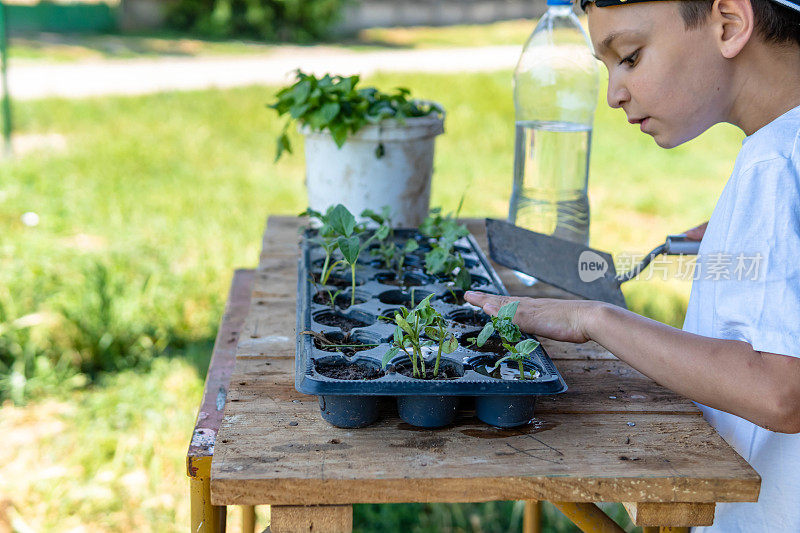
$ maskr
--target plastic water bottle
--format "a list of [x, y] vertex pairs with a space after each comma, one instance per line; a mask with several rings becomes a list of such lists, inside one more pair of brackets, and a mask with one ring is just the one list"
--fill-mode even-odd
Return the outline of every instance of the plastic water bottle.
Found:
[[[514, 73], [515, 134], [514, 179], [508, 218], [510, 222], [527, 229], [588, 245], [590, 218], [587, 190], [592, 124], [598, 93], [598, 64], [593, 56], [590, 42], [571, 6], [570, 0], [547, 0], [548, 9], [525, 44]], [[519, 277], [530, 285], [534, 279], [523, 274]]]

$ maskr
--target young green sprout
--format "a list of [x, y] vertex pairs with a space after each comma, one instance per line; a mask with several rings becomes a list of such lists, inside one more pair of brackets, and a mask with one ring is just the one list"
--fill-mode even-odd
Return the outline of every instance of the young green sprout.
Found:
[[[497, 332], [501, 340], [502, 346], [507, 350], [508, 354], [497, 361], [492, 370], [498, 368], [500, 364], [506, 361], [514, 361], [518, 363], [520, 379], [526, 379], [524, 367], [524, 361], [529, 360], [540, 343], [533, 339], [520, 340], [522, 336], [519, 327], [512, 322], [520, 302], [512, 302], [502, 306], [499, 310], [497, 316], [491, 317], [491, 321], [486, 324], [478, 336], [476, 342], [477, 346], [483, 346], [492, 334]], [[535, 379], [537, 375], [536, 370], [530, 370], [530, 379]]]
[[391, 218], [391, 210], [389, 206], [382, 206], [380, 214], [370, 209], [364, 210], [361, 214], [362, 217], [368, 218], [379, 224], [378, 231], [383, 231], [387, 236], [379, 240], [379, 246], [371, 251], [371, 255], [377, 256], [381, 258], [386, 269], [396, 268], [396, 275], [399, 280], [402, 276], [402, 271], [405, 261], [406, 255], [418, 249], [419, 245], [414, 239], [408, 239], [402, 247], [398, 245], [394, 238], [394, 233], [393, 224]]
[[450, 214], [446, 215], [441, 215], [441, 208], [434, 208], [418, 228], [423, 235], [436, 240], [431, 250], [425, 254], [425, 268], [427, 273], [433, 275], [443, 275], [450, 279], [456, 287], [466, 291], [470, 288], [472, 281], [470, 271], [466, 268], [464, 260], [460, 253], [454, 250], [455, 242], [459, 239], [470, 234], [465, 225], [458, 223], [457, 219]]
[[307, 216], [317, 220], [320, 224], [315, 237], [309, 240], [313, 243], [317, 244], [324, 250], [326, 254], [319, 281], [322, 285], [326, 284], [329, 276], [333, 268], [331, 265], [331, 259], [336, 248], [338, 235], [330, 223], [332, 212], [336, 206], [330, 206], [325, 214], [310, 208], [308, 208], [298, 216]]
[[385, 239], [389, 228], [385, 226], [380, 227], [372, 236], [362, 243], [356, 231], [358, 227], [354, 216], [342, 205], [338, 203], [333, 209], [329, 217], [329, 224], [338, 235], [336, 243], [343, 258], [342, 261], [350, 267], [351, 275], [351, 306], [355, 304], [356, 271], [358, 258], [363, 250], [375, 239]]
[[[401, 351], [407, 355], [412, 365], [412, 377], [425, 379], [427, 375], [422, 348], [437, 343], [438, 347], [433, 372], [434, 379], [438, 376], [441, 356], [455, 351], [458, 344], [453, 334], [447, 331], [444, 319], [439, 312], [431, 306], [430, 301], [433, 295], [429, 295], [411, 310], [402, 307], [396, 314], [394, 318], [396, 325], [392, 347], [383, 356], [382, 365], [385, 369], [386, 364]], [[422, 335], [427, 335], [431, 340], [423, 340]]]
[[[324, 215], [309, 208], [302, 215], [307, 215], [318, 219], [323, 224], [313, 242], [320, 245], [327, 252], [319, 282], [325, 286], [332, 271], [340, 264], [345, 264], [350, 267], [351, 275], [351, 306], [355, 304], [356, 266], [359, 255], [374, 239], [385, 239], [389, 228], [381, 227], [368, 239], [362, 243], [358, 233], [364, 229], [357, 223], [355, 218], [343, 204], [338, 204], [329, 208]], [[337, 247], [343, 258], [331, 265], [330, 261]], [[333, 308], [335, 297], [328, 292]]]

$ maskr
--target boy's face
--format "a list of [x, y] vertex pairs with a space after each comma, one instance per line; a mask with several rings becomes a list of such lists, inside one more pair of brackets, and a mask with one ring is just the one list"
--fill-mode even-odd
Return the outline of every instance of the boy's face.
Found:
[[724, 119], [728, 97], [725, 83], [728, 66], [720, 54], [708, 24], [687, 31], [680, 15], [677, 1], [658, 1], [606, 7], [591, 6], [587, 13], [590, 33], [597, 57], [606, 65], [609, 75], [608, 102], [611, 107], [624, 109], [630, 122], [639, 124], [643, 132], [651, 135], [660, 147], [671, 148], [695, 137], [716, 123]]

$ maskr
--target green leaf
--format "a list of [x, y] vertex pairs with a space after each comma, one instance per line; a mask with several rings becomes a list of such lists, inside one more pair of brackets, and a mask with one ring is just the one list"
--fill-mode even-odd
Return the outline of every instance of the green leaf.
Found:
[[419, 245], [417, 241], [413, 239], [408, 239], [410, 240], [407, 240], [403, 248], [403, 252], [406, 253], [410, 253], [416, 251], [419, 247]]
[[384, 355], [382, 359], [382, 368], [385, 368], [389, 361], [396, 356], [399, 352], [399, 348], [393, 345]]
[[315, 218], [321, 221], [322, 222], [324, 222], [324, 215], [318, 211], [314, 210], [313, 209], [309, 207], [298, 215], [299, 216], [307, 216], [311, 218]]
[[442, 346], [442, 352], [446, 354], [453, 353], [458, 347], [458, 342], [456, 338], [451, 333], [448, 338], [447, 338]]
[[301, 104], [305, 102], [309, 95], [311, 91], [311, 84], [309, 80], [303, 80], [296, 83], [291, 91], [291, 95], [296, 105], [297, 104]]
[[343, 124], [338, 124], [330, 124], [329, 128], [332, 135], [334, 141], [339, 148], [341, 148], [346, 140], [347, 136], [347, 127]]
[[341, 204], [337, 204], [331, 208], [327, 214], [328, 222], [334, 231], [339, 235], [347, 237], [351, 236], [356, 225], [356, 221], [355, 218], [345, 206]]
[[360, 217], [368, 218], [381, 225], [384, 224], [385, 220], [384, 217], [371, 209], [366, 209], [361, 212]]
[[461, 289], [465, 291], [471, 287], [472, 281], [471, 274], [469, 270], [465, 268], [461, 268], [455, 280], [455, 285]]
[[425, 269], [428, 274], [438, 274], [444, 271], [447, 260], [449, 256], [449, 252], [446, 249], [436, 246], [433, 249], [425, 254]]
[[336, 102], [330, 102], [323, 105], [320, 111], [322, 116], [326, 123], [332, 122], [340, 110], [340, 104]]
[[274, 161], [277, 162], [285, 151], [291, 153], [292, 151], [291, 144], [287, 134], [283, 133], [278, 137], [277, 142], [276, 156]]
[[339, 237], [337, 241], [338, 246], [344, 258], [350, 265], [354, 265], [356, 262], [360, 253], [360, 240], [357, 235], [350, 237]]
[[515, 348], [517, 352], [523, 355], [528, 355], [534, 352], [540, 344], [538, 340], [532, 339], [525, 339], [516, 344]]
[[415, 306], [413, 310], [415, 311], [419, 311], [421, 310], [430, 308], [432, 310], [430, 306], [430, 302], [432, 298], [435, 295], [431, 294], [430, 294], [422, 300]]
[[387, 226], [383, 225], [378, 228], [375, 233], [375, 238], [381, 241], [387, 238], [389, 234], [391, 229]]
[[477, 346], [482, 347], [494, 332], [494, 327], [491, 321], [484, 326], [484, 327], [479, 334], [477, 341]]
[[430, 338], [435, 340], [439, 340], [440, 334], [440, 332], [438, 328], [431, 326], [427, 326], [424, 330], [426, 336], [430, 337]]
[[400, 328], [407, 333], [414, 336], [415, 333], [413, 329], [406, 319], [396, 313], [395, 317], [395, 321]]
[[497, 317], [500, 318], [508, 318], [513, 320], [517, 310], [520, 301], [514, 301], [504, 305], [499, 309]]
[[292, 106], [289, 110], [290, 116], [295, 119], [302, 117], [308, 110], [310, 108], [310, 104], [306, 103], [296, 104]]
[[505, 318], [499, 319], [494, 316], [492, 322], [495, 328], [503, 339], [508, 342], [518, 342], [521, 338], [521, 332], [518, 326], [512, 323], [510, 318]]

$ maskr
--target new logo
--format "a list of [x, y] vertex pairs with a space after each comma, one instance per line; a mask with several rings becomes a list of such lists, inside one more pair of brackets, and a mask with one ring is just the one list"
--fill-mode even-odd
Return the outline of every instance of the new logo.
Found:
[[602, 256], [590, 250], [585, 250], [580, 255], [578, 261], [578, 271], [581, 281], [586, 282], [591, 282], [604, 276], [605, 273], [608, 269], [608, 263]]

